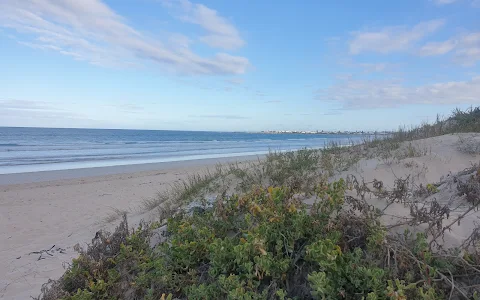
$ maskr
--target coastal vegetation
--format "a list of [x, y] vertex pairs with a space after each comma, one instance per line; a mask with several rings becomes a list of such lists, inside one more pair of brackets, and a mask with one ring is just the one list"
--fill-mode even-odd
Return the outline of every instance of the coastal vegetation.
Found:
[[[451, 134], [480, 132], [480, 108], [472, 108], [466, 111], [457, 110], [448, 118], [437, 118], [436, 122], [411, 128], [403, 127], [387, 136], [367, 137], [360, 143], [345, 147], [333, 143], [320, 150], [306, 149], [294, 152], [271, 152], [265, 159], [243, 164], [218, 165], [212, 172], [194, 175], [154, 198], [145, 200], [144, 210], [156, 213], [156, 221], [131, 227], [125, 213], [114, 233], [100, 231], [87, 248], [77, 247], [80, 256], [72, 262], [63, 276], [44, 285], [40, 299], [286, 299], [480, 299], [480, 227], [475, 226], [468, 237], [455, 246], [449, 246], [445, 242], [450, 231], [478, 209], [480, 193], [480, 167], [477, 163], [460, 172], [443, 177], [440, 181], [417, 184], [415, 176], [395, 176], [391, 188], [380, 178], [367, 181], [359, 175], [359, 161], [376, 159], [388, 167], [400, 163], [404, 168], [424, 170], [415, 159], [432, 155], [431, 146], [420, 144], [418, 140]], [[458, 136], [458, 150], [467, 155], [479, 155], [480, 141], [475, 134]], [[394, 224], [385, 221], [394, 206], [404, 207], [407, 214]], [[374, 205], [369, 199], [376, 199], [383, 205]], [[440, 200], [447, 197], [448, 203]]]

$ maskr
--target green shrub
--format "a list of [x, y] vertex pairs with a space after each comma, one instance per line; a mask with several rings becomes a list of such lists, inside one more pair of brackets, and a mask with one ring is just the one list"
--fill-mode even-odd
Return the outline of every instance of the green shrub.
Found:
[[[440, 218], [429, 224], [429, 236], [422, 233], [415, 235], [407, 231], [401, 236], [392, 236], [380, 221], [381, 213], [364, 202], [365, 191], [360, 200], [346, 195], [346, 190], [356, 187], [341, 180], [332, 183], [322, 182], [322, 174], [332, 175], [354, 164], [366, 149], [373, 147], [372, 153], [387, 162], [402, 158], [426, 155], [428, 149], [417, 149], [410, 144], [401, 154], [401, 142], [453, 132], [478, 131], [480, 127], [479, 107], [465, 112], [457, 111], [449, 119], [407, 130], [402, 128], [388, 137], [373, 140], [358, 147], [345, 148], [333, 143], [323, 150], [302, 150], [297, 152], [271, 153], [251, 170], [233, 164], [225, 170], [219, 166], [215, 172], [199, 176], [192, 176], [182, 184], [175, 186], [173, 195], [162, 195], [161, 199], [147, 204], [151, 208], [163, 204], [168, 219], [166, 241], [152, 249], [149, 244], [150, 233], [161, 224], [142, 225], [134, 231], [128, 229], [126, 217], [113, 234], [99, 233], [87, 250], [79, 249], [80, 255], [72, 263], [61, 279], [42, 289], [42, 299], [162, 299], [359, 299], [443, 299], [470, 298], [477, 299], [480, 255], [467, 249], [445, 249], [437, 253], [432, 250], [432, 230], [445, 231]], [[247, 194], [228, 196], [224, 193], [216, 201], [211, 209], [197, 211], [193, 214], [179, 213], [172, 217], [176, 209], [166, 209], [164, 204], [169, 201], [184, 203], [209, 190], [216, 181], [228, 175], [233, 175], [242, 180], [240, 185]], [[458, 195], [466, 195], [466, 199], [476, 205], [479, 198], [478, 172], [468, 182], [458, 184]], [[399, 179], [396, 190], [388, 192], [380, 184], [375, 192], [389, 196], [387, 200], [405, 202], [407, 193], [405, 182]], [[306, 205], [298, 195], [304, 192], [316, 194], [317, 199], [313, 205]], [[429, 184], [418, 192], [427, 196], [438, 192], [437, 185]], [[428, 215], [428, 211], [423, 208], [416, 212], [420, 217]], [[264, 188], [260, 187], [269, 184], [276, 187]]]
[[101, 237], [102, 243], [81, 253], [61, 280], [61, 295], [69, 295], [63, 299], [122, 299], [126, 298], [151, 299], [294, 299], [441, 299], [445, 291], [436, 283], [441, 270], [456, 271], [453, 266], [433, 256], [424, 235], [413, 236], [407, 232], [404, 236], [406, 250], [398, 250], [395, 269], [384, 263], [390, 259], [387, 231], [380, 223], [378, 213], [357, 207], [357, 214], [345, 211], [345, 205], [352, 205], [351, 199], [344, 197], [347, 187], [344, 180], [331, 183], [321, 183], [314, 188], [318, 200], [311, 206], [306, 206], [288, 187], [257, 188], [242, 196], [225, 196], [217, 200], [213, 208], [193, 215], [179, 214], [168, 220], [168, 240], [151, 250], [148, 244], [148, 232], [159, 225], [143, 226], [132, 233], [121, 231], [114, 240]]
[[437, 186], [436, 186], [433, 184], [427, 184], [426, 188], [427, 190], [430, 194], [434, 194], [438, 192], [438, 190]]

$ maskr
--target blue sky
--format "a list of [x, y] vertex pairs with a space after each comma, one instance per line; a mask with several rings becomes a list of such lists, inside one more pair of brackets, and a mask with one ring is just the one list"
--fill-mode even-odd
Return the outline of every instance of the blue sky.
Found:
[[464, 108], [480, 103], [480, 0], [326, 1], [283, 1], [141, 0], [1, 0], [0, 9], [0, 126], [121, 128], [191, 130], [380, 130], [434, 120], [437, 113], [447, 115], [456, 107]]

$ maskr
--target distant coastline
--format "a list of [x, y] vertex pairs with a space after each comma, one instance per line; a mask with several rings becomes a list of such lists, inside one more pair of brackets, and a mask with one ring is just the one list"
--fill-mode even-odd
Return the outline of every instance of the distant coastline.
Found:
[[274, 130], [270, 131], [262, 131], [258, 133], [267, 134], [306, 134], [327, 135], [334, 135], [332, 134], [339, 135], [387, 135], [392, 133], [393, 132], [385, 131], [323, 131], [325, 130], [319, 131], [293, 131], [285, 130], [279, 131]]

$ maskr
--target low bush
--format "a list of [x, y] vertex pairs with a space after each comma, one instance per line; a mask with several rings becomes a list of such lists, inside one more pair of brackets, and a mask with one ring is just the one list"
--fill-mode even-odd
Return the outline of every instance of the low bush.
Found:
[[[454, 275], [466, 271], [445, 256], [436, 256], [430, 248], [425, 234], [414, 235], [408, 232], [398, 237], [389, 236], [380, 221], [380, 212], [369, 207], [364, 201], [344, 196], [350, 185], [342, 179], [333, 183], [320, 183], [315, 187], [316, 201], [309, 207], [287, 187], [256, 188], [242, 196], [224, 196], [217, 199], [213, 208], [193, 213], [180, 213], [168, 219], [166, 241], [153, 248], [149, 246], [150, 232], [160, 224], [144, 225], [130, 232], [125, 219], [112, 236], [99, 232], [90, 247], [85, 251], [81, 249], [79, 258], [75, 260], [61, 279], [44, 288], [43, 299], [200, 299], [433, 299], [441, 299], [456, 292], [444, 274]], [[470, 254], [468, 264], [478, 264], [478, 258]]]

